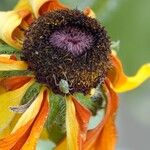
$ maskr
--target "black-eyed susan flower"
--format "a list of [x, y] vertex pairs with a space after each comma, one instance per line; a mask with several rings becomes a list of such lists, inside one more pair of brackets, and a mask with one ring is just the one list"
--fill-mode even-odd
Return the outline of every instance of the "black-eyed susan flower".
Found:
[[[28, 150], [36, 148], [36, 144], [40, 136], [44, 134], [47, 138], [56, 143], [56, 150], [61, 150], [65, 149], [74, 150], [115, 150], [116, 139], [115, 116], [118, 105], [118, 100], [117, 93], [127, 91], [137, 87], [145, 80], [150, 77], [150, 64], [144, 64], [134, 77], [127, 77], [123, 72], [122, 65], [115, 52], [111, 48], [110, 38], [102, 25], [95, 18], [95, 14], [90, 8], [86, 8], [83, 12], [76, 9], [72, 10], [62, 4], [57, 0], [20, 0], [14, 10], [6, 12], [0, 12], [0, 103], [0, 150]], [[90, 118], [103, 108], [104, 114], [103, 118], [95, 128], [89, 130], [88, 126]]]

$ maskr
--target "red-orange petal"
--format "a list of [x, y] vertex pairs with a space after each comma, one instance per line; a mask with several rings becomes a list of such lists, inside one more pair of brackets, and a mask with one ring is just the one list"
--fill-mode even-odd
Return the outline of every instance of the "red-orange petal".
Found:
[[118, 98], [116, 94], [110, 87], [108, 83], [107, 84], [107, 88], [108, 90], [107, 95], [108, 101], [107, 99], [107, 104], [106, 113], [103, 119], [96, 128], [92, 129], [93, 130], [88, 131], [87, 135], [87, 139], [85, 143], [84, 144], [84, 150], [115, 150], [116, 140], [116, 130], [114, 122], [116, 110], [117, 110], [118, 102]]
[[14, 76], [12, 77], [6, 78], [1, 80], [0, 82], [0, 86], [4, 87], [7, 91], [15, 90], [19, 88], [28, 82], [32, 79], [32, 77], [24, 76]]
[[87, 108], [80, 104], [78, 100], [77, 101], [75, 97], [72, 97], [72, 99], [74, 103], [76, 111], [76, 115], [80, 129], [80, 135], [79, 135], [81, 138], [83, 143], [86, 139], [86, 137], [88, 125], [90, 118], [92, 115], [91, 111], [87, 109]]

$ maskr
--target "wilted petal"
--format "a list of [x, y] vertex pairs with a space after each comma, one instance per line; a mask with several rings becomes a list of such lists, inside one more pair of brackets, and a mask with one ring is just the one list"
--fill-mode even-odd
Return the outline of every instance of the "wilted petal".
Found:
[[28, 66], [24, 61], [19, 61], [11, 59], [8, 57], [0, 56], [0, 71], [13, 70], [25, 70], [29, 67]]
[[11, 134], [4, 138], [5, 139], [0, 140], [0, 150], [1, 148], [5, 149], [20, 150], [20, 149], [25, 150], [34, 149], [41, 132], [42, 132], [43, 126], [46, 120], [48, 114], [49, 108], [48, 100], [47, 96], [47, 92], [42, 90], [41, 92], [44, 92], [39, 94], [40, 98], [42, 93], [42, 99], [36, 99], [29, 108], [22, 116], [14, 129]]
[[128, 77], [124, 72], [123, 69], [122, 65], [119, 59], [116, 55], [113, 54], [111, 59], [113, 67], [111, 71], [110, 69], [109, 75], [108, 77], [109, 77], [111, 81], [116, 92], [123, 92], [134, 89], [135, 88], [136, 88], [144, 82], [145, 80], [150, 78], [150, 64], [148, 63], [149, 64], [144, 64], [138, 71], [135, 76]]
[[114, 122], [116, 110], [117, 110], [118, 102], [118, 98], [115, 92], [110, 88], [108, 82], [107, 85], [107, 89], [108, 87], [107, 96], [107, 106], [105, 115], [102, 121], [97, 127], [89, 131], [88, 130], [87, 139], [84, 145], [84, 150], [115, 150], [116, 142], [116, 131]]
[[67, 144], [67, 148], [70, 150], [78, 150], [82, 149], [83, 143], [86, 139], [87, 126], [91, 115], [91, 112], [86, 108], [81, 105], [74, 97], [71, 96], [67, 98], [66, 105], [66, 120]]
[[14, 9], [15, 10], [28, 10], [32, 12], [32, 10], [31, 6], [29, 2], [29, 0], [19, 0], [17, 4]]
[[1, 131], [9, 125], [9, 124], [12, 120], [15, 115], [15, 113], [10, 110], [10, 107], [13, 106], [19, 105], [23, 96], [28, 88], [31, 86], [32, 82], [32, 81], [29, 82], [25, 84], [25, 85], [18, 89], [13, 91], [10, 91], [0, 95], [0, 119], [1, 117], [0, 122], [0, 131]]
[[0, 39], [1, 39], [13, 47], [18, 48], [18, 49], [22, 47], [22, 42], [24, 35], [24, 31], [27, 27], [31, 16], [31, 12], [30, 11], [25, 9], [26, 10], [17, 10], [4, 12], [0, 12]]
[[29, 0], [32, 7], [32, 9], [34, 13], [35, 16], [38, 17], [46, 12], [55, 10], [59, 9], [63, 9], [66, 8], [64, 5], [59, 2], [59, 0]]

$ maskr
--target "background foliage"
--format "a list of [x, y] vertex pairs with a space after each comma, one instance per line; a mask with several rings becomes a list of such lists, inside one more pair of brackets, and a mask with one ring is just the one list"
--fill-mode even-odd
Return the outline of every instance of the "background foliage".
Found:
[[[106, 28], [112, 40], [117, 41], [115, 40], [120, 40], [120, 49], [118, 53], [123, 62], [124, 67], [127, 74], [131, 75], [135, 73], [136, 71], [143, 63], [150, 62], [150, 17], [149, 13], [150, 7], [150, 0], [61, 0], [70, 6], [70, 7], [75, 8], [82, 9], [88, 6], [92, 7], [98, 18], [103, 24]], [[149, 118], [150, 110], [150, 97], [149, 93], [150, 89], [150, 81], [148, 81], [139, 88], [126, 94], [121, 94], [121, 99], [119, 113], [118, 117], [119, 139], [118, 149], [125, 150], [148, 150], [150, 147], [149, 138], [150, 140], [150, 116]], [[0, 10], [7, 10], [13, 8], [17, 0], [0, 0]], [[43, 148], [44, 150], [47, 148]]]

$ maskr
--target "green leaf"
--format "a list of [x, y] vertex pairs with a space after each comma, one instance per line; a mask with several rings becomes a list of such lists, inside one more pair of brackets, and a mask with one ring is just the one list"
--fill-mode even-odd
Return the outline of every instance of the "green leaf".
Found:
[[0, 78], [8, 77], [15, 76], [28, 76], [32, 75], [32, 72], [28, 70], [13, 70], [11, 71], [0, 71]]
[[10, 46], [5, 43], [0, 41], [0, 54], [13, 54], [18, 51], [18, 50]]
[[35, 98], [39, 93], [41, 89], [42, 85], [39, 83], [36, 82], [32, 84], [28, 89], [22, 99], [22, 105], [28, 103], [30, 101], [34, 100]]
[[65, 121], [66, 111], [66, 104], [65, 100], [62, 96], [53, 94], [51, 95], [50, 96], [50, 112], [46, 123], [46, 127], [48, 132], [49, 138], [50, 140], [57, 144], [65, 135], [66, 131]]

